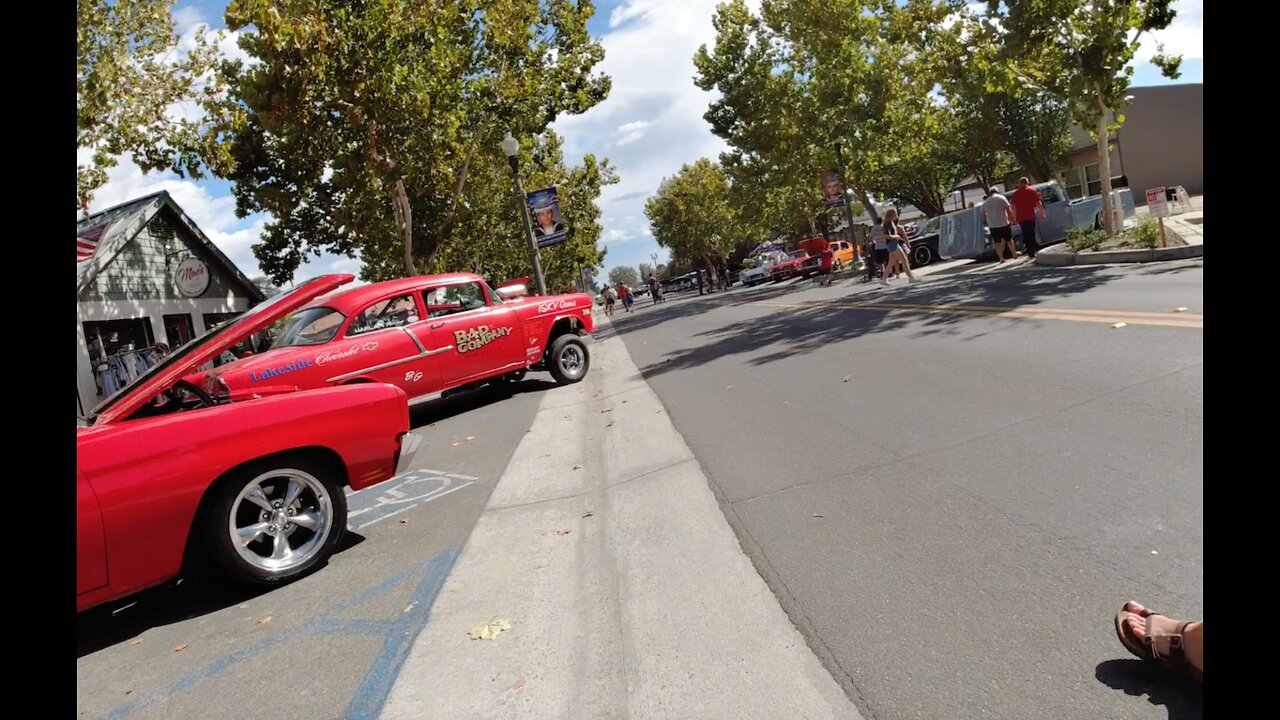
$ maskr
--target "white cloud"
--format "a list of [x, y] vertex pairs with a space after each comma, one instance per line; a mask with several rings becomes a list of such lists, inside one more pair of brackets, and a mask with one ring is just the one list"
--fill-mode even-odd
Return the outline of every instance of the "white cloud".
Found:
[[1180, 0], [1172, 5], [1177, 14], [1169, 28], [1144, 35], [1135, 59], [1144, 62], [1149, 61], [1157, 49], [1157, 43], [1163, 43], [1165, 52], [1175, 55], [1181, 54], [1185, 60], [1203, 59], [1203, 0]]
[[643, 15], [647, 13], [650, 3], [643, 0], [635, 0], [633, 2], [619, 5], [614, 8], [610, 16], [609, 25], [611, 29], [615, 28], [629, 20]]
[[643, 138], [645, 134], [645, 129], [651, 124], [646, 121], [635, 121], [623, 125], [618, 128], [618, 135], [620, 136], [614, 144], [616, 146], [621, 146], [633, 143]]

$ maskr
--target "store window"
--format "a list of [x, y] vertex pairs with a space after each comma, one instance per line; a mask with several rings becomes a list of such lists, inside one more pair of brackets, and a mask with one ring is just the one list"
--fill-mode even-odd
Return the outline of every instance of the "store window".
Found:
[[435, 318], [482, 308], [487, 306], [483, 289], [479, 283], [469, 283], [425, 290], [424, 297], [428, 312], [428, 317]]
[[163, 320], [167, 342], [170, 349], [175, 349], [191, 341], [194, 337], [194, 329], [191, 314], [172, 314], [163, 316]]
[[1071, 168], [1060, 174], [1059, 181], [1066, 190], [1069, 198], [1074, 200], [1088, 196], [1101, 194], [1100, 163], [1092, 163], [1087, 165]]
[[1102, 186], [1100, 178], [1100, 163], [1094, 163], [1084, 167], [1086, 181], [1088, 189], [1088, 195], [1091, 196], [1101, 195], [1102, 191]]
[[102, 396], [110, 396], [134, 378], [155, 360], [153, 348], [155, 340], [150, 318], [134, 318], [104, 321], [87, 321], [82, 324], [98, 394]]
[[418, 321], [418, 311], [413, 295], [403, 295], [376, 302], [359, 313], [347, 331], [348, 337], [389, 328], [399, 327]]

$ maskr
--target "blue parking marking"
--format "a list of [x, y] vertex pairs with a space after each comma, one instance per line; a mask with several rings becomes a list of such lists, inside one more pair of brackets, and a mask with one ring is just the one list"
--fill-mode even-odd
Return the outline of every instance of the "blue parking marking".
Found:
[[367, 489], [353, 493], [348, 498], [348, 520], [350, 529], [358, 531], [388, 518], [466, 487], [476, 482], [478, 478], [428, 469], [417, 469]]
[[[380, 711], [416, 637], [428, 623], [432, 606], [459, 555], [458, 549], [440, 551], [424, 565], [398, 573], [347, 599], [334, 604], [322, 615], [311, 621], [255, 643], [247, 648], [230, 654], [153, 693], [111, 711], [101, 720], [119, 720], [139, 710], [163, 701], [233, 666], [282, 643], [307, 636], [353, 635], [384, 637], [383, 648], [368, 670], [350, 705], [347, 717], [352, 719], [375, 718]], [[340, 614], [413, 578], [418, 578], [409, 611], [390, 621], [342, 619]]]

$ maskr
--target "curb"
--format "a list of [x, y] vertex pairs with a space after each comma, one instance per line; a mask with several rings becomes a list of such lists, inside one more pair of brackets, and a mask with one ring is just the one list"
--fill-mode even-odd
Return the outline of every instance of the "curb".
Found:
[[1197, 244], [1164, 248], [1132, 250], [1118, 250], [1083, 253], [1077, 253], [1049, 248], [1038, 253], [1034, 261], [1036, 265], [1055, 267], [1097, 264], [1137, 263], [1186, 259], [1203, 256], [1203, 244]]

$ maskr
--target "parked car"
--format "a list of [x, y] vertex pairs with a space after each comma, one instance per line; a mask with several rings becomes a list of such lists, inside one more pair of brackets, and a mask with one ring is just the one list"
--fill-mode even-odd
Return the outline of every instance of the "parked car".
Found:
[[82, 611], [163, 583], [206, 563], [238, 582], [270, 586], [293, 580], [322, 566], [342, 538], [347, 526], [345, 486], [358, 490], [392, 478], [409, 466], [419, 440], [410, 430], [406, 392], [382, 383], [303, 392], [280, 386], [236, 394], [217, 384], [199, 387], [183, 377], [314, 298], [354, 279], [353, 275], [328, 275], [303, 283], [178, 348], [130, 384], [98, 405], [77, 429], [77, 611]]
[[358, 287], [316, 299], [290, 316], [268, 351], [210, 371], [217, 381], [237, 392], [277, 384], [307, 388], [381, 381], [402, 388], [410, 398], [449, 393], [491, 382], [517, 381], [529, 370], [547, 370], [559, 384], [577, 383], [585, 376], [591, 358], [582, 336], [594, 331], [591, 297], [585, 294], [521, 297], [504, 301], [476, 274], [455, 273], [400, 279]]
[[[1102, 228], [1102, 199], [1100, 195], [1071, 200], [1059, 184], [1053, 181], [1032, 186], [1041, 194], [1048, 218], [1037, 222], [1037, 234], [1041, 247], [1063, 242], [1071, 228]], [[947, 258], [975, 258], [993, 253], [986, 225], [981, 216], [981, 207], [975, 207], [956, 211], [940, 216], [940, 249]], [[1117, 191], [1122, 221], [1131, 218], [1135, 213], [1132, 193], [1127, 187]], [[1015, 223], [1013, 230], [1015, 241], [1018, 245], [1022, 244], [1020, 227]]]
[[927, 266], [941, 257], [939, 251], [939, 233], [940, 219], [936, 217], [926, 221], [918, 234], [910, 239], [910, 248], [909, 259], [913, 268]]
[[786, 259], [786, 253], [778, 250], [772, 250], [759, 254], [754, 258], [755, 266], [743, 269], [740, 274], [740, 278], [743, 284], [748, 287], [769, 281], [770, 277], [769, 272], [772, 265]]
[[[844, 240], [836, 240], [829, 243], [828, 247], [833, 253], [833, 262], [837, 269], [853, 263], [857, 257], [852, 244]], [[821, 269], [821, 258], [819, 253], [808, 257], [802, 264], [800, 270], [801, 277], [807, 278], [819, 273]]]
[[769, 270], [771, 280], [777, 282], [796, 277], [800, 274], [800, 270], [801, 266], [809, 256], [805, 250], [799, 250], [788, 253], [786, 259], [772, 265]]

